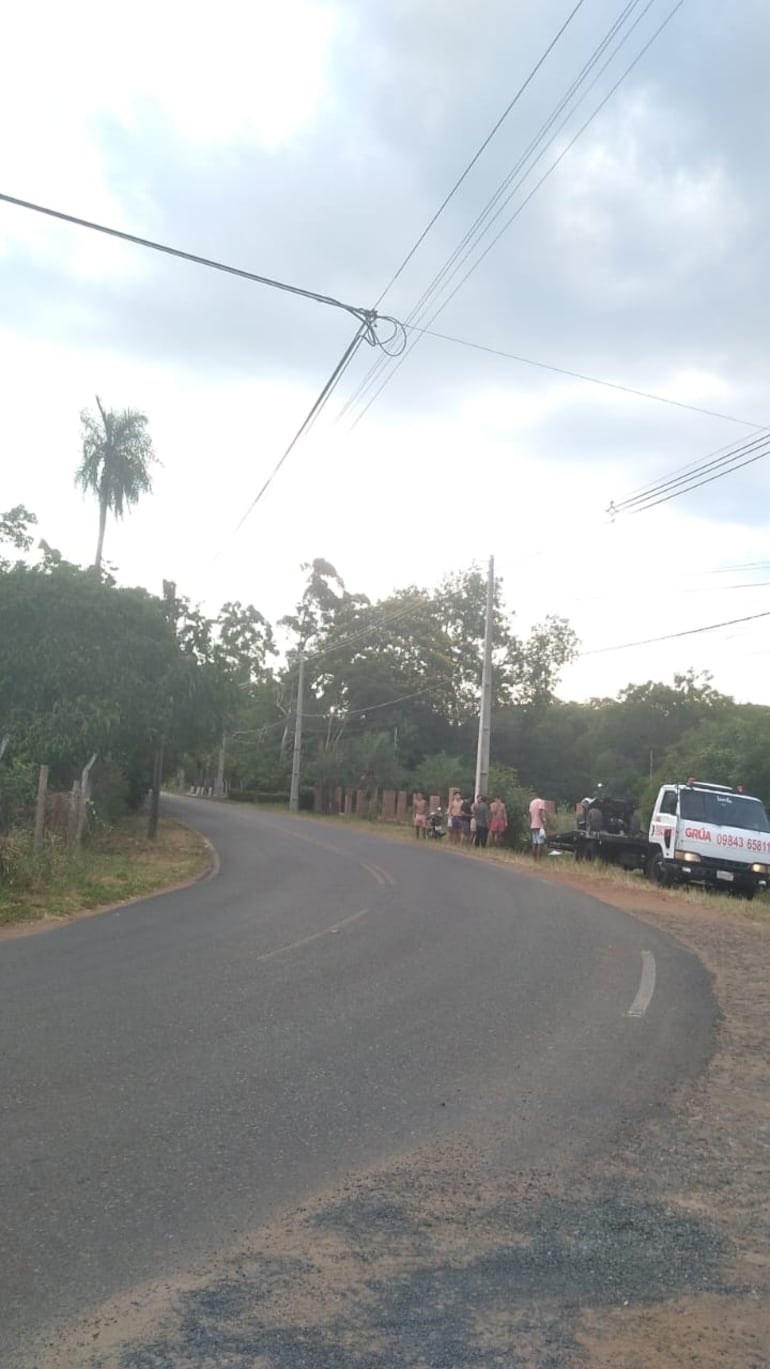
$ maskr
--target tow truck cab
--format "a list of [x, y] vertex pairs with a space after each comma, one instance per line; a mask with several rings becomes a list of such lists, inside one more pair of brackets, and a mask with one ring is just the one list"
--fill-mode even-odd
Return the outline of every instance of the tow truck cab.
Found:
[[738, 788], [702, 783], [690, 778], [687, 783], [664, 784], [658, 793], [650, 824], [648, 874], [660, 883], [696, 883], [727, 889], [751, 899], [757, 888], [767, 887], [770, 868], [770, 821], [761, 801]]

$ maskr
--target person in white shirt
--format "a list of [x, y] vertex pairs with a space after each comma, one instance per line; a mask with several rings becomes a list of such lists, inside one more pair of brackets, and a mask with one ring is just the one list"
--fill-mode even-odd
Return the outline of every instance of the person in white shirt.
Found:
[[529, 805], [530, 827], [533, 856], [536, 860], [541, 858], [545, 846], [546, 836], [546, 810], [544, 801], [536, 796]]

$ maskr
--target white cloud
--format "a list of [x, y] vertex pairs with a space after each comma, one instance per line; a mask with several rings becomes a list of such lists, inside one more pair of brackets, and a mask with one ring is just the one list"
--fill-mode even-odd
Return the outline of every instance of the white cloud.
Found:
[[[108, 403], [145, 408], [161, 459], [154, 496], [108, 533], [107, 554], [125, 580], [157, 588], [165, 576], [213, 609], [228, 598], [254, 599], [272, 619], [287, 611], [300, 589], [299, 562], [320, 554], [333, 559], [351, 586], [376, 596], [407, 582], [433, 584], [447, 571], [494, 552], [522, 631], [549, 611], [568, 614], [587, 649], [761, 611], [765, 590], [728, 590], [715, 566], [770, 558], [762, 517], [762, 467], [715, 487], [710, 505], [682, 501], [608, 525], [608, 501], [741, 435], [740, 429], [428, 340], [351, 437], [328, 414], [295, 453], [237, 539], [230, 532], [296, 428], [344, 345], [339, 317], [255, 292], [96, 237], [1, 207], [6, 292], [21, 283], [14, 310], [24, 337], [0, 332], [5, 506], [22, 500], [39, 513], [41, 534], [75, 560], [89, 560], [95, 536], [94, 510], [72, 488], [79, 444], [78, 411], [98, 391]], [[225, 259], [279, 262], [287, 277], [372, 292], [421, 227], [502, 99], [470, 70], [496, 61], [507, 82], [505, 5], [455, 9], [432, 48], [426, 39], [443, 11], [437, 0], [415, 0], [373, 15], [342, 0], [199, 6], [141, 3], [121, 13], [79, 0], [68, 8], [16, 9], [7, 25], [0, 119], [15, 131], [0, 153], [0, 187], [140, 232], [160, 221], [173, 241], [205, 243]], [[753, 260], [744, 249], [756, 177], [717, 145], [710, 105], [682, 85], [682, 46], [644, 87], [634, 81], [570, 154], [505, 242], [459, 295], [448, 329], [576, 369], [761, 420], [766, 342], [750, 325], [756, 301]], [[695, 665], [712, 667], [719, 685], [743, 697], [766, 698], [763, 620], [717, 633], [579, 661], [564, 684], [574, 694], [610, 693], [628, 681]], [[484, 162], [410, 269], [418, 294], [497, 180]], [[504, 146], [526, 140], [526, 112], [521, 110]], [[511, 40], [516, 63], [530, 58], [520, 35]], [[700, 295], [719, 286], [724, 295], [699, 311]], [[556, 5], [536, 18], [550, 29]], [[462, 36], [473, 28], [473, 60]]]
[[[553, 237], [571, 254], [589, 266], [593, 288], [610, 289], [629, 297], [650, 289], [650, 267], [657, 260], [658, 283], [668, 290], [675, 276], [690, 276], [714, 263], [735, 243], [751, 220], [740, 189], [718, 152], [702, 148], [696, 131], [660, 90], [650, 88], [623, 95], [601, 115], [594, 135], [579, 142], [564, 162], [557, 187], [550, 192]], [[634, 259], [627, 250], [630, 239], [643, 251]]]
[[[4, 138], [0, 163], [0, 185], [8, 193], [140, 234], [152, 211], [135, 180], [127, 188], [116, 181], [102, 134], [106, 125], [150, 138], [153, 123], [166, 124], [200, 151], [244, 141], [272, 153], [291, 140], [315, 114], [326, 94], [329, 50], [339, 24], [335, 7], [306, 0], [251, 0], [221, 0], [216, 7], [173, 0], [138, 0], [129, 8], [106, 10], [101, 0], [76, 0], [68, 5], [13, 6], [5, 20], [0, 105], [0, 125], [14, 134]], [[147, 270], [140, 252], [4, 207], [0, 253], [21, 242], [85, 280], [116, 274], [133, 276]]]

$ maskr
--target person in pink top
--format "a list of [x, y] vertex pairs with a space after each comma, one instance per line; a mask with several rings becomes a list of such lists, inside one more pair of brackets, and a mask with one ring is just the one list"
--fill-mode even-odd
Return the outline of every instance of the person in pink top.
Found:
[[536, 796], [529, 805], [531, 839], [532, 843], [533, 857], [537, 860], [541, 858], [546, 839], [546, 812], [544, 800]]
[[507, 813], [505, 805], [501, 798], [497, 795], [490, 806], [490, 830], [491, 842], [494, 847], [501, 844], [507, 825]]

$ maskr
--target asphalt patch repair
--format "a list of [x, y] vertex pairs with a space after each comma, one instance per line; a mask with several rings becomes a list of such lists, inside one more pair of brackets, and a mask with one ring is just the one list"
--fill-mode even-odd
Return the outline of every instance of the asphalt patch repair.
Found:
[[265, 1234], [260, 1248], [234, 1259], [213, 1278], [179, 1293], [156, 1330], [118, 1345], [107, 1328], [107, 1346], [78, 1361], [97, 1369], [343, 1369], [483, 1369], [487, 1366], [541, 1366], [548, 1369], [588, 1362], [579, 1337], [584, 1307], [614, 1309], [656, 1303], [678, 1295], [731, 1293], [724, 1281], [725, 1244], [711, 1226], [695, 1214], [649, 1203], [634, 1184], [611, 1179], [600, 1191], [566, 1195], [548, 1174], [526, 1173], [511, 1183], [491, 1183], [468, 1153], [465, 1167], [456, 1168], [458, 1156], [449, 1151], [437, 1165], [435, 1153], [357, 1181], [343, 1194], [303, 1210]]
[[770, 927], [650, 891], [602, 890], [575, 883], [664, 927], [698, 952], [712, 973], [724, 1016], [716, 1055], [702, 1078], [687, 1084], [662, 1113], [624, 1138], [614, 1156], [576, 1176], [547, 1171], [501, 1174], [493, 1150], [458, 1141], [415, 1152], [388, 1169], [362, 1175], [256, 1233], [251, 1244], [182, 1286], [135, 1290], [125, 1304], [108, 1307], [35, 1360], [40, 1369], [445, 1369], [681, 1369], [768, 1369], [770, 1339], [770, 1055], [768, 1002]]

